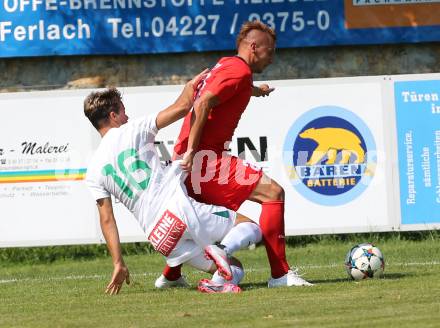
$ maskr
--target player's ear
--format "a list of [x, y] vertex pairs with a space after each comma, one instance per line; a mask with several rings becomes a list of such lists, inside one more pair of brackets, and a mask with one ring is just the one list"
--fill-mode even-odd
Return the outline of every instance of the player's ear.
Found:
[[113, 111], [112, 110], [109, 114], [109, 119], [114, 119], [112, 120], [116, 119], [117, 113]]
[[253, 53], [254, 51], [255, 53], [257, 46], [256, 42], [251, 42], [250, 46]]

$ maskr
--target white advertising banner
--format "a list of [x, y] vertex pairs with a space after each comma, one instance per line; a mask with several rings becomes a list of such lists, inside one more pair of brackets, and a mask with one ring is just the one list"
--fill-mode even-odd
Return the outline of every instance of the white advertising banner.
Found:
[[287, 234], [301, 234], [388, 230], [392, 227], [388, 208], [387, 189], [390, 181], [387, 177], [382, 103], [381, 82], [378, 78], [370, 82], [365, 79], [339, 79], [320, 84], [304, 85], [304, 81], [300, 82], [272, 82], [276, 89], [270, 98], [252, 100], [252, 110], [242, 120], [236, 136], [250, 136], [254, 141], [263, 136], [267, 138], [267, 173], [284, 187], [286, 212], [285, 220]]
[[88, 242], [96, 241], [97, 226], [94, 219], [93, 208], [82, 180], [85, 174], [86, 160], [92, 151], [91, 132], [86, 122], [81, 116], [81, 99], [84, 93], [78, 92], [42, 92], [40, 93], [21, 93], [1, 95], [0, 102], [4, 115], [0, 123], [0, 246], [12, 246]]
[[[252, 99], [240, 122], [230, 146], [231, 152], [263, 168], [265, 173], [277, 181], [285, 190], [285, 225], [287, 235], [404, 230], [410, 229], [401, 223], [397, 152], [396, 119], [394, 112], [394, 85], [391, 77], [373, 77], [345, 78], [267, 82], [276, 89], [269, 97]], [[87, 164], [99, 141], [99, 136], [83, 114], [83, 100], [91, 90], [0, 94], [0, 106], [7, 113], [0, 122], [0, 247], [74, 244], [103, 242], [96, 207], [84, 183]], [[121, 88], [127, 113], [132, 118], [156, 112], [170, 105], [180, 92], [181, 86]], [[145, 241], [142, 231], [133, 217], [121, 204], [115, 203], [114, 208], [122, 241]], [[156, 148], [163, 162], [170, 159], [181, 121], [158, 132]], [[246, 201], [239, 211], [258, 222], [261, 206]], [[425, 79], [440, 79], [439, 74], [411, 76], [410, 80]], [[431, 220], [428, 225], [418, 224], [415, 229], [439, 227], [440, 223]]]

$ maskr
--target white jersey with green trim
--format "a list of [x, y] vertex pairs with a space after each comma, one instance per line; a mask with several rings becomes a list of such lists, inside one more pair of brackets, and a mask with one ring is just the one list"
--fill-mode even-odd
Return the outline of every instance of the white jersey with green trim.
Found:
[[176, 172], [175, 167], [166, 167], [162, 165], [154, 145], [155, 137], [158, 131], [156, 124], [157, 114], [130, 121], [118, 128], [112, 128], [105, 134], [88, 167], [86, 178], [86, 182], [95, 200], [113, 196], [127, 207], [134, 215], [143, 229], [147, 234], [156, 219], [157, 214], [162, 204], [167, 198], [182, 182], [182, 172]]

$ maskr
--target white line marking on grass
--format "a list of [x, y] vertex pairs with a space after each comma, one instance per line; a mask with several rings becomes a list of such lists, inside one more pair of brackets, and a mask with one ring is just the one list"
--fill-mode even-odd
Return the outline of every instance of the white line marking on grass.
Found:
[[[0, 284], [12, 283], [21, 282], [32, 282], [55, 281], [79, 280], [101, 280], [110, 279], [112, 275], [75, 275], [63, 276], [47, 277], [25, 278], [16, 278], [4, 280], [0, 280]], [[147, 272], [145, 273], [136, 273], [130, 274], [131, 277], [152, 276], [159, 276], [161, 272]], [[197, 270], [193, 272], [198, 272]]]
[[[436, 265], [440, 265], [440, 262], [436, 261], [432, 261], [430, 262], [414, 262], [404, 263], [394, 262], [396, 263], [390, 262], [392, 263], [385, 262], [387, 267], [390, 266], [425, 266]], [[344, 267], [344, 264], [338, 263], [332, 263], [334, 264], [322, 265], [303, 265], [297, 267], [300, 269], [323, 269], [327, 268]], [[266, 271], [270, 269], [268, 268], [267, 270], [258, 268], [257, 269], [253, 268], [245, 268], [246, 273], [247, 272], [257, 272]]]
[[[385, 261], [386, 265], [389, 266], [425, 266], [436, 265], [440, 265], [440, 261], [420, 262], [410, 262], [406, 263], [396, 262], [389, 262]], [[314, 269], [327, 268], [331, 268], [335, 267], [344, 266], [344, 264], [336, 263], [332, 263], [334, 264], [324, 265], [309, 265], [299, 266], [299, 268], [310, 268]]]
[[[75, 275], [63, 276], [47, 277], [25, 278], [16, 278], [0, 280], [0, 284], [32, 282], [55, 281], [80, 280], [106, 280], [111, 278], [111, 274], [107, 275]], [[393, 266], [433, 266], [440, 265], [440, 261], [433, 261], [429, 262], [416, 262], [402, 263], [396, 262], [386, 263], [386, 267]], [[299, 266], [299, 269], [320, 269], [340, 267], [344, 268], [344, 265], [339, 263], [332, 263], [334, 264], [322, 265], [307, 265]], [[143, 273], [133, 273], [129, 275], [135, 277], [158, 277], [160, 274], [160, 272], [147, 272]], [[245, 268], [245, 272], [257, 272], [270, 271], [269, 268], [256, 268], [248, 267], [250, 268]], [[200, 271], [192, 270], [194, 271], [190, 271], [191, 274], [196, 274]]]
[[422, 266], [435, 265], [439, 265], [440, 263], [440, 262], [436, 261], [431, 261], [433, 262], [419, 262], [401, 263], [391, 263], [391, 265], [404, 266]]

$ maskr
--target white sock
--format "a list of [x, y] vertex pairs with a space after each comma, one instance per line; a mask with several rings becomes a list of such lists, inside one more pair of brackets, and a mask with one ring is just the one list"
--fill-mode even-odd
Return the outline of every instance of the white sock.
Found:
[[261, 229], [257, 224], [250, 222], [244, 222], [238, 224], [231, 229], [226, 235], [223, 239], [220, 244], [225, 246], [224, 251], [230, 256], [235, 252], [241, 249], [257, 243], [261, 241], [262, 237]]
[[240, 283], [244, 276], [244, 270], [241, 268], [237, 266], [233, 265], [230, 266], [232, 273], [233, 279], [230, 281], [225, 280], [222, 276], [219, 275], [218, 271], [217, 271], [213, 274], [212, 281], [219, 284], [230, 283], [237, 285]]

